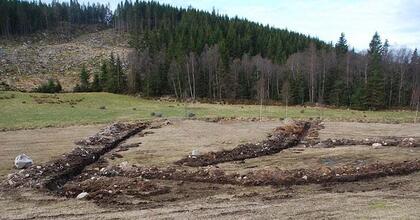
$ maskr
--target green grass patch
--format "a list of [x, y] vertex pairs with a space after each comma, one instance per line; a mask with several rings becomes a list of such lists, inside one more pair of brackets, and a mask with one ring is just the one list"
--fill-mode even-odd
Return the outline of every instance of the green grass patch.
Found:
[[[151, 112], [159, 112], [163, 114], [163, 117], [173, 118], [174, 117], [181, 118], [186, 116], [186, 112], [194, 112], [198, 118], [215, 117], [230, 117], [259, 118], [260, 114], [260, 106], [256, 105], [227, 105], [198, 103], [192, 104], [186, 104], [178, 102], [170, 102], [149, 100], [138, 98], [132, 96], [103, 93], [71, 93], [52, 95], [32, 93], [8, 92], [0, 92], [0, 96], [13, 98], [0, 99], [0, 130], [15, 129], [73, 125], [102, 123], [106, 123], [114, 121], [125, 121], [147, 119], [152, 118]], [[359, 111], [343, 109], [336, 109], [312, 107], [293, 106], [288, 108], [288, 117], [299, 119], [317, 118], [318, 117], [331, 121], [352, 121], [375, 122], [397, 123], [406, 122], [413, 122], [415, 117], [415, 112], [411, 111]], [[273, 118], [286, 118], [286, 112], [285, 106], [264, 106], [261, 113], [262, 117]], [[104, 105], [107, 109], [99, 109]]]
[[384, 200], [375, 200], [377, 201], [373, 201], [369, 203], [369, 207], [372, 209], [382, 209], [391, 208], [393, 205]]

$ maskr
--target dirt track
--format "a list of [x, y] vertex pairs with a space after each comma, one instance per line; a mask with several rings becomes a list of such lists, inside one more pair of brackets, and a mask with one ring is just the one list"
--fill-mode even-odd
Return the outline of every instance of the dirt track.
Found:
[[[417, 208], [420, 204], [419, 172], [407, 176], [389, 177], [351, 183], [281, 187], [250, 187], [181, 181], [153, 180], [152, 183], [161, 186], [168, 186], [170, 191], [161, 195], [128, 200], [119, 196], [111, 197], [114, 203], [97, 206], [89, 202], [53, 197], [33, 191], [19, 191], [17, 195], [2, 194], [0, 198], [0, 211], [5, 214], [3, 218], [12, 219], [46, 217], [72, 219], [109, 218], [223, 218], [227, 219], [236, 218], [300, 218], [304, 219], [323, 218], [420, 218], [420, 213]], [[238, 144], [263, 140], [270, 131], [280, 123], [274, 122], [253, 123], [249, 122], [235, 122], [209, 123], [198, 121], [174, 121], [173, 124], [157, 129], [146, 131], [146, 136], [140, 135], [129, 139], [126, 144], [142, 142], [138, 147], [130, 148], [126, 151], [117, 152], [123, 157], [112, 160], [107, 159], [109, 165], [119, 165], [123, 160], [133, 164], [164, 167], [190, 153], [192, 149], [199, 148], [201, 152], [231, 149]], [[411, 149], [394, 147], [376, 149], [372, 147], [353, 146], [328, 149], [318, 149], [298, 147], [285, 150], [278, 154], [250, 159], [242, 163], [232, 162], [218, 165], [228, 172], [246, 172], [263, 168], [296, 169], [296, 168], [337, 167], [345, 165], [360, 165], [372, 163], [376, 161], [391, 162], [418, 159], [420, 152], [418, 148]], [[397, 132], [405, 137], [419, 137], [420, 126], [402, 125], [360, 124], [356, 124], [367, 131], [371, 125], [373, 131], [384, 135]], [[321, 138], [331, 138], [341, 133], [354, 138], [361, 131], [360, 129], [351, 134], [353, 123], [326, 123], [326, 128], [320, 132]], [[155, 189], [150, 185], [143, 185], [149, 189]], [[95, 169], [95, 165], [87, 169]], [[32, 142], [28, 138], [27, 143]]]

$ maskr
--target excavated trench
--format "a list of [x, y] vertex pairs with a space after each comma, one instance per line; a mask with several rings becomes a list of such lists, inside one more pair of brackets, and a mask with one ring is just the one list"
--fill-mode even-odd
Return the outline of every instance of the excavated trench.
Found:
[[349, 139], [328, 139], [320, 141], [315, 141], [309, 144], [313, 147], [326, 148], [330, 148], [340, 146], [347, 146], [362, 145], [371, 146], [377, 144], [380, 146], [386, 146], [409, 147], [415, 147], [419, 146], [420, 141], [417, 139], [411, 138], [389, 137], [386, 137], [382, 138], [369, 138], [361, 140]]
[[191, 155], [175, 162], [176, 165], [181, 165], [195, 167], [205, 166], [234, 161], [239, 161], [247, 159], [279, 153], [282, 150], [296, 146], [307, 134], [311, 126], [311, 122], [300, 121], [292, 124], [289, 124], [282, 127], [278, 127], [268, 139], [259, 143], [255, 143], [242, 144], [231, 150], [220, 151], [216, 152], [210, 152], [202, 155], [194, 156]]
[[[321, 143], [318, 139], [318, 130], [323, 129], [319, 122], [308, 122], [300, 121], [277, 128], [268, 139], [259, 143], [241, 145], [229, 151], [212, 152], [195, 157], [186, 157], [176, 162], [177, 165], [184, 165], [198, 168], [187, 169], [177, 166], [164, 168], [131, 166], [127, 163], [100, 169], [87, 171], [86, 167], [97, 162], [104, 155], [116, 147], [123, 141], [147, 128], [151, 127], [149, 123], [122, 124], [113, 124], [95, 135], [78, 142], [75, 149], [61, 158], [47, 163], [42, 166], [34, 166], [20, 172], [9, 175], [6, 185], [16, 188], [23, 187], [31, 187], [53, 191], [61, 195], [73, 198], [82, 192], [89, 192], [88, 199], [104, 202], [109, 202], [116, 197], [125, 196], [124, 198], [149, 197], [170, 192], [170, 188], [149, 180], [166, 180], [239, 185], [243, 186], [282, 185], [294, 185], [315, 183], [319, 184], [339, 182], [349, 182], [395, 175], [404, 175], [420, 171], [420, 160], [389, 163], [377, 163], [360, 166], [347, 166], [331, 168], [325, 167], [318, 169], [294, 169], [290, 170], [272, 169], [263, 169], [242, 174], [236, 173], [227, 173], [215, 166], [201, 167], [225, 162], [241, 160], [274, 154], [291, 147], [298, 145], [303, 139]], [[386, 140], [389, 145], [401, 143], [400, 139], [392, 141]], [[349, 143], [345, 141], [338, 141], [337, 145]]]
[[91, 175], [96, 178], [103, 177], [123, 177], [147, 179], [173, 180], [180, 181], [202, 182], [222, 184], [245, 185], [243, 186], [282, 185], [298, 185], [315, 183], [318, 184], [328, 183], [351, 182], [388, 176], [405, 175], [415, 172], [420, 171], [420, 160], [386, 163], [377, 163], [360, 166], [346, 166], [333, 168], [309, 169], [294, 169], [290, 170], [272, 169], [263, 169], [242, 174], [235, 173], [227, 174], [221, 169], [213, 167], [207, 168], [200, 168], [194, 171], [190, 171], [182, 169], [178, 169], [171, 167], [165, 168], [129, 167], [130, 168], [116, 166]]
[[140, 132], [148, 127], [149, 123], [140, 123], [128, 124], [116, 123], [105, 128], [95, 135], [87, 138], [77, 143], [78, 146], [71, 151], [60, 158], [49, 162], [41, 166], [33, 166], [25, 170], [12, 174], [8, 176], [7, 185], [14, 187], [32, 187], [54, 191], [62, 188], [65, 183], [81, 173], [85, 167], [98, 161], [100, 157], [113, 149], [126, 139]]

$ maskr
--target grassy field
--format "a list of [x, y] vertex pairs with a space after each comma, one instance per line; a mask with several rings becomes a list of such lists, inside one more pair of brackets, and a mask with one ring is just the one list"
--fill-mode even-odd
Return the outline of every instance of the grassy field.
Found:
[[[186, 112], [193, 112], [200, 118], [224, 116], [225, 117], [254, 117], [259, 118], [260, 114], [260, 106], [256, 105], [229, 105], [207, 104], [198, 103], [185, 105], [185, 103], [146, 100], [130, 96], [105, 93], [73, 93], [53, 95], [31, 93], [9, 92], [0, 92], [0, 129], [4, 130], [30, 128], [49, 127], [101, 123], [106, 123], [114, 121], [126, 121], [152, 118], [151, 112], [161, 112], [163, 116], [169, 118], [176, 117], [180, 118], [186, 116]], [[344, 109], [334, 109], [314, 107], [305, 107], [297, 106], [288, 108], [288, 117], [303, 119], [320, 117], [330, 121], [356, 121], [379, 122], [414, 122], [415, 116], [415, 112], [409, 111], [383, 111], [377, 112], [348, 110]], [[262, 109], [262, 116], [268, 118], [282, 118], [286, 117], [285, 106], [264, 106]], [[100, 108], [105, 106], [105, 110]]]

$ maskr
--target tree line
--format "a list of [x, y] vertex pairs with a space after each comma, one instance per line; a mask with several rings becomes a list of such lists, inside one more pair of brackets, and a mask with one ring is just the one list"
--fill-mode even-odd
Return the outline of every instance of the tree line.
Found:
[[113, 23], [115, 28], [120, 31], [127, 31], [131, 33], [130, 43], [135, 48], [139, 50], [143, 50], [147, 48], [152, 54], [158, 53], [163, 50], [170, 59], [175, 59], [179, 60], [184, 59], [184, 55], [192, 52], [199, 54], [204, 50], [206, 45], [210, 46], [218, 44], [222, 57], [223, 64], [227, 67], [230, 60], [236, 58], [241, 58], [246, 53], [252, 56], [259, 54], [272, 60], [277, 63], [281, 63], [285, 61], [289, 55], [304, 49], [312, 41], [318, 48], [333, 47], [318, 39], [292, 31], [274, 28], [267, 25], [263, 25], [236, 17], [232, 18], [218, 13], [214, 10], [211, 12], [201, 11], [190, 7], [189, 9], [178, 8], [152, 1], [151, 2], [139, 1], [125, 1], [120, 3], [115, 11]]
[[343, 106], [361, 109], [379, 109], [409, 106], [414, 107], [419, 103], [420, 91], [420, 61], [417, 50], [411, 50], [407, 48], [390, 48], [388, 41], [382, 41], [378, 33], [374, 33], [368, 50], [357, 53], [353, 50], [349, 50], [344, 34], [341, 35], [333, 50], [317, 50], [312, 44], [304, 51], [291, 55], [284, 65], [284, 82], [290, 82], [291, 88], [291, 103], [302, 104], [306, 102], [315, 103], [315, 102], [338, 106]]
[[[254, 76], [241, 76], [242, 83], [235, 82], [237, 89], [229, 88], [230, 83], [234, 76], [230, 74], [232, 62], [245, 58], [254, 61], [258, 59], [269, 61], [274, 66], [285, 62], [291, 54], [304, 50], [310, 42], [318, 48], [332, 48], [333, 46], [312, 37], [291, 31], [278, 29], [235, 17], [231, 18], [218, 14], [215, 10], [211, 13], [190, 8], [186, 9], [173, 7], [155, 2], [136, 1], [136, 2], [125, 1], [119, 4], [114, 14], [114, 26], [116, 30], [130, 33], [130, 44], [136, 50], [129, 55], [128, 92], [141, 92], [148, 96], [157, 96], [167, 94], [173, 94], [179, 98], [186, 95], [196, 98], [202, 97], [215, 98], [253, 98], [255, 94], [254, 84], [260, 74], [254, 74]], [[278, 98], [273, 86], [268, 96]]]
[[142, 93], [147, 96], [156, 96], [171, 94], [178, 98], [245, 99], [268, 99], [279, 100], [293, 104], [318, 103], [362, 109], [381, 109], [385, 108], [418, 105], [420, 93], [420, 61], [416, 50], [412, 51], [406, 48], [391, 49], [386, 39], [383, 43], [378, 33], [375, 33], [367, 51], [355, 52], [347, 43], [344, 32], [335, 44], [322, 42], [318, 39], [285, 30], [278, 29], [241, 19], [220, 15], [214, 11], [210, 13], [191, 8], [181, 9], [153, 2], [133, 2], [126, 1], [119, 4], [115, 12], [114, 26], [117, 31], [128, 31], [130, 35], [130, 43], [135, 50], [129, 54], [129, 70], [127, 74], [127, 93]]
[[336, 43], [326, 43], [316, 38], [287, 30], [275, 28], [235, 17], [231, 18], [213, 11], [209, 12], [188, 8], [178, 8], [152, 1], [122, 1], [113, 13], [103, 4], [81, 5], [75, 0], [71, 0], [67, 3], [55, 1], [49, 4], [16, 0], [0, 0], [0, 34], [6, 36], [27, 34], [65, 24], [107, 24], [112, 23], [115, 31], [129, 33], [129, 43], [133, 49], [128, 56], [128, 69], [123, 68], [122, 61], [113, 54], [92, 75], [83, 67], [80, 76], [80, 83], [75, 87], [74, 91], [103, 91], [119, 93], [141, 93], [148, 96], [172, 95], [180, 99], [186, 98], [278, 100], [292, 104], [318, 103], [362, 109], [378, 109], [418, 105], [420, 94], [420, 59], [417, 51], [406, 48], [390, 48], [387, 40], [382, 41], [378, 33], [374, 34], [368, 50], [360, 52], [353, 51], [347, 43], [346, 37], [343, 33]]
[[79, 4], [77, 0], [70, 0], [70, 2], [59, 2], [54, 0], [49, 4], [38, 1], [10, 0], [0, 0], [0, 36], [23, 35], [33, 33], [37, 31], [49, 29], [69, 24], [108, 24], [112, 18], [112, 14], [108, 6], [99, 3], [93, 4]]

